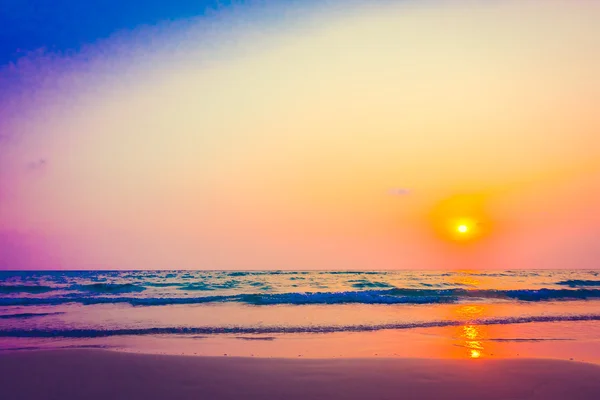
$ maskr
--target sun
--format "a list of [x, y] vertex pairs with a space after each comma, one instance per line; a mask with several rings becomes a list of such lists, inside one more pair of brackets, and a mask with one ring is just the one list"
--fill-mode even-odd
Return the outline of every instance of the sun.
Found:
[[436, 236], [445, 242], [453, 243], [464, 245], [478, 242], [482, 239], [490, 235], [493, 224], [486, 210], [487, 194], [483, 193], [476, 193], [474, 194], [456, 195], [447, 198], [434, 205], [428, 216], [432, 227]]

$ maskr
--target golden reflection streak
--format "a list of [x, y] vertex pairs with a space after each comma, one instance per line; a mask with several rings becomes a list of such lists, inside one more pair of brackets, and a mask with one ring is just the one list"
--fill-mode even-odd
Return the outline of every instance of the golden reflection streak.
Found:
[[[467, 351], [467, 357], [474, 359], [480, 358], [484, 353], [484, 348], [482, 342], [483, 335], [480, 327], [472, 324], [468, 322], [482, 317], [487, 312], [487, 307], [482, 304], [471, 304], [469, 305], [460, 305], [453, 311], [459, 318], [468, 321], [461, 329], [459, 336], [462, 342], [459, 346], [464, 347]], [[476, 271], [459, 271], [462, 272], [459, 276], [454, 277], [453, 282], [456, 283], [477, 288], [481, 283], [478, 279], [471, 277], [470, 273]]]
[[465, 339], [464, 342], [463, 347], [469, 350], [469, 354], [470, 358], [479, 358], [482, 354], [484, 348], [481, 341], [482, 335], [478, 326], [469, 324], [462, 327], [462, 331], [461, 338]]

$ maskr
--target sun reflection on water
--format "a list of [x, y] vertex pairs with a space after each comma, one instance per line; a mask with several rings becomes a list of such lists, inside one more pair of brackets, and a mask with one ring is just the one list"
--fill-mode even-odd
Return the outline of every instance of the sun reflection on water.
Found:
[[481, 355], [481, 353], [484, 348], [480, 340], [482, 336], [480, 331], [478, 327], [474, 325], [466, 325], [462, 327], [463, 331], [461, 337], [465, 339], [463, 346], [469, 350], [470, 358], [479, 358]]
[[470, 353], [470, 357], [475, 359], [480, 357], [481, 356], [481, 352], [480, 351], [475, 349], [471, 349]]
[[476, 359], [482, 357], [484, 354], [484, 348], [483, 343], [484, 335], [482, 331], [482, 327], [469, 322], [482, 317], [485, 313], [486, 309], [485, 305], [475, 305], [471, 304], [458, 306], [455, 311], [459, 318], [465, 320], [465, 325], [461, 326], [459, 332], [458, 337], [460, 341], [457, 345], [466, 349], [468, 358]]

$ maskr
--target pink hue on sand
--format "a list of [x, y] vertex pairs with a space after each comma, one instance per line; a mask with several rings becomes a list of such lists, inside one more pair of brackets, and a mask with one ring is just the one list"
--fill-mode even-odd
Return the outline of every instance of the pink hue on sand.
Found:
[[134, 354], [89, 350], [19, 352], [0, 355], [0, 385], [3, 399], [92, 399], [286, 399], [443, 399], [598, 399], [600, 395], [600, 365], [564, 361], [531, 359], [523, 360], [348, 359], [344, 360], [318, 360], [230, 358], [226, 357], [190, 357]]

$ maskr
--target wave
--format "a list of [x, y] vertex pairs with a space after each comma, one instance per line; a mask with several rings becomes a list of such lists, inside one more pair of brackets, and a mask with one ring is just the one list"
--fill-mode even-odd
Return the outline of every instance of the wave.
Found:
[[[189, 291], [203, 291], [224, 290], [236, 288], [241, 282], [234, 280], [230, 280], [220, 283], [216, 283], [208, 284], [203, 282], [199, 282], [181, 285], [178, 290]], [[254, 286], [255, 281], [249, 284]], [[261, 285], [263, 283], [258, 283]]]
[[40, 285], [8, 285], [0, 284], [0, 293], [8, 294], [15, 293], [28, 293], [32, 294], [43, 293], [51, 291], [56, 290], [56, 288]]
[[386, 275], [388, 271], [318, 271], [318, 274], [323, 275]]
[[394, 287], [394, 286], [385, 282], [370, 281], [366, 279], [359, 279], [357, 280], [349, 280], [348, 283], [351, 283], [351, 286], [358, 289], [369, 288], [390, 288]]
[[173, 287], [178, 287], [183, 285], [181, 283], [173, 282], [174, 283], [168, 282], [145, 282], [144, 285], [145, 286], [162, 288]]
[[215, 288], [202, 282], [197, 282], [199, 283], [194, 283], [186, 285], [179, 285], [178, 289], [180, 290], [189, 291], [211, 291], [215, 290]]
[[518, 343], [525, 342], [537, 342], [560, 341], [572, 341], [576, 339], [570, 338], [492, 338], [490, 339], [481, 339], [482, 341], [501, 342], [514, 342]]
[[489, 290], [445, 289], [392, 289], [337, 292], [281, 293], [274, 294], [264, 293], [254, 293], [192, 297], [161, 297], [97, 296], [96, 293], [109, 294], [140, 291], [137, 286], [128, 284], [108, 287], [104, 284], [94, 284], [90, 290], [93, 294], [89, 295], [73, 294], [57, 297], [0, 297], [0, 306], [29, 305], [56, 305], [70, 303], [78, 303], [86, 305], [120, 303], [126, 303], [136, 306], [151, 306], [185, 304], [196, 304], [220, 302], [234, 302], [252, 305], [297, 305], [320, 304], [440, 304], [481, 299], [514, 300], [531, 302], [583, 300], [600, 298], [600, 289], [585, 289]]
[[555, 283], [558, 285], [563, 285], [573, 287], [583, 287], [600, 286], [600, 281], [596, 280], [566, 280], [564, 281], [560, 281]]
[[252, 274], [252, 272], [246, 271], [232, 271], [234, 272], [229, 272], [228, 275], [231, 276], [235, 277], [236, 276], [246, 276], [250, 274]]
[[93, 283], [91, 284], [77, 284], [69, 286], [62, 285], [56, 286], [34, 285], [0, 285], [0, 293], [5, 294], [16, 294], [20, 293], [37, 294], [47, 293], [53, 291], [76, 291], [102, 293], [118, 293], [141, 292], [147, 289], [142, 285], [136, 285], [128, 283], [124, 284], [110, 283]]
[[253, 305], [278, 305], [282, 304], [297, 305], [320, 304], [414, 304], [449, 303], [454, 302], [458, 300], [458, 296], [452, 293], [433, 293], [439, 291], [403, 289], [391, 289], [387, 290], [375, 290], [335, 292], [293, 293], [269, 294], [247, 294], [239, 295], [237, 301]]
[[103, 293], [121, 293], [140, 292], [146, 290], [146, 288], [142, 286], [128, 283], [126, 284], [104, 283], [95, 283], [93, 284], [79, 285], [75, 285], [69, 288], [75, 290], [92, 292]]
[[455, 326], [460, 326], [467, 323], [471, 325], [504, 325], [530, 323], [593, 321], [600, 321], [600, 314], [583, 314], [575, 315], [533, 316], [504, 318], [481, 319], [468, 321], [450, 320], [443, 320], [426, 322], [400, 323], [369, 325], [321, 326], [268, 326], [246, 327], [233, 326], [217, 327], [162, 327], [140, 328], [103, 329], [0, 329], [0, 337], [73, 338], [93, 338], [115, 336], [168, 335], [200, 335], [223, 334], [274, 334], [307, 333], [363, 332], [385, 330], [399, 330], [421, 328], [429, 328]]
[[197, 304], [228, 301], [227, 296], [186, 297], [167, 297], [163, 298], [159, 297], [154, 298], [134, 297], [68, 297], [29, 298], [0, 298], [0, 306], [17, 306], [40, 305], [58, 305], [72, 303], [78, 303], [84, 305], [110, 304], [127, 303], [134, 306], [156, 306], [167, 305], [190, 304]]
[[22, 319], [38, 317], [54, 315], [60, 315], [65, 313], [63, 312], [50, 312], [48, 313], [28, 313], [8, 314], [0, 315], [0, 319]]
[[600, 298], [600, 289], [578, 289], [574, 290], [566, 289], [514, 290], [477, 290], [455, 289], [403, 289], [395, 288], [386, 290], [374, 290], [339, 292], [293, 293], [271, 294], [247, 294], [235, 296], [237, 301], [255, 305], [293, 304], [297, 305], [310, 304], [340, 304], [353, 303], [376, 304], [414, 304], [453, 303], [461, 300], [474, 299], [499, 299], [529, 301], [562, 300], [579, 300], [591, 298]]
[[112, 346], [104, 345], [92, 345], [94, 344], [86, 345], [64, 345], [54, 344], [56, 345], [51, 347], [43, 346], [27, 346], [4, 348], [0, 348], [0, 353], [5, 352], [21, 351], [26, 350], [28, 351], [33, 350], [37, 350], [60, 349], [110, 349]]

